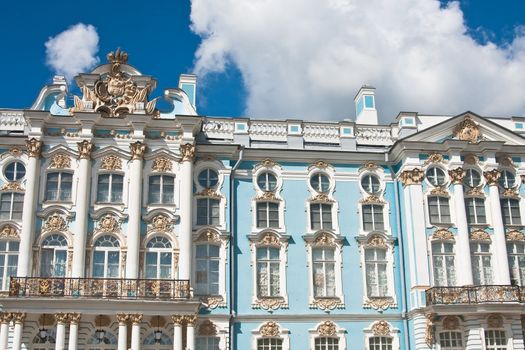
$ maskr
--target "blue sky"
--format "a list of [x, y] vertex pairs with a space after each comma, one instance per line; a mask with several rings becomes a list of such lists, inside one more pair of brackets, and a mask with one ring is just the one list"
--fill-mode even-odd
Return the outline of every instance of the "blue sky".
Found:
[[[214, 8], [212, 0], [194, 0], [195, 14], [190, 20], [191, 5], [188, 0], [154, 2], [134, 1], [121, 2], [111, 1], [91, 1], [80, 5], [72, 1], [40, 2], [11, 1], [3, 3], [3, 14], [0, 35], [3, 51], [0, 57], [0, 70], [5, 81], [0, 88], [0, 107], [5, 108], [24, 108], [30, 106], [44, 84], [49, 83], [54, 73], [46, 63], [45, 42], [78, 22], [95, 26], [99, 39], [98, 58], [105, 63], [105, 54], [119, 46], [129, 53], [129, 62], [145, 74], [155, 76], [159, 81], [155, 94], [161, 95], [164, 88], [177, 86], [178, 74], [193, 71], [196, 65], [199, 73], [198, 114], [238, 116], [244, 114], [266, 117], [271, 113], [276, 117], [301, 118], [304, 113], [309, 119], [317, 119], [307, 114], [312, 110], [323, 115], [318, 118], [335, 120], [352, 115], [352, 99], [359, 85], [372, 82], [378, 89], [378, 104], [384, 101], [386, 114], [391, 118], [393, 111], [428, 105], [435, 108], [429, 101], [438, 96], [444, 101], [450, 101], [448, 95], [432, 88], [428, 94], [434, 96], [415, 95], [406, 101], [394, 102], [400, 100], [399, 96], [387, 92], [403, 83], [385, 73], [378, 77], [373, 74], [357, 76], [353, 82], [354, 73], [347, 75], [352, 84], [337, 81], [337, 86], [328, 86], [322, 91], [307, 91], [311, 81], [300, 81], [302, 72], [293, 72], [298, 57], [281, 54], [290, 45], [283, 47], [269, 45], [266, 40], [274, 41], [285, 33], [293, 43], [295, 20], [300, 28], [303, 18], [286, 18], [289, 29], [276, 33], [274, 37], [261, 39], [259, 47], [254, 47], [249, 38], [239, 38], [231, 33], [245, 31], [257, 41], [262, 30], [242, 21], [243, 17], [233, 14], [237, 2], [231, 0], [225, 1], [222, 8]], [[510, 46], [516, 37], [516, 28], [525, 24], [525, 2], [516, 0], [487, 1], [483, 0], [469, 0], [459, 2], [469, 34], [482, 47], [488, 43], [504, 48]], [[475, 95], [466, 97], [472, 108], [460, 104], [443, 108], [445, 112], [460, 112], [462, 108], [476, 110], [478, 101], [488, 95], [492, 96], [495, 91], [477, 91]], [[501, 109], [502, 113], [522, 114], [525, 110], [525, 95], [515, 97], [513, 108]], [[256, 67], [246, 63], [262, 56], [267, 56], [272, 65], [260, 67], [266, 74], [262, 76]], [[352, 72], [360, 69], [350, 58], [341, 64]], [[370, 55], [371, 64], [389, 67], [389, 62], [378, 62], [377, 56]], [[220, 50], [210, 48], [217, 37], [222, 38]], [[264, 85], [263, 79], [269, 80], [279, 76], [276, 83]], [[308, 67], [322, 67], [322, 57]], [[520, 81], [508, 81], [516, 87], [525, 90]], [[475, 83], [475, 71], [464, 78]], [[491, 112], [491, 108], [479, 103], [479, 110]], [[263, 28], [272, 27], [272, 15]], [[277, 67], [281, 61], [287, 69], [283, 72]], [[192, 20], [199, 35], [190, 30]], [[503, 51], [502, 56], [512, 55], [515, 51]], [[325, 102], [334, 108], [317, 107]], [[203, 42], [203, 49], [196, 57], [196, 51]], [[327, 68], [321, 72], [324, 77], [331, 70]], [[250, 56], [254, 50], [262, 50], [255, 56]], [[226, 16], [232, 8], [231, 22]], [[486, 81], [502, 75], [487, 76]], [[424, 69], [433, 70], [427, 62]], [[266, 17], [262, 12], [255, 19]], [[430, 110], [425, 112], [439, 113], [443, 111]], [[445, 0], [442, 9], [450, 5]], [[320, 96], [319, 102], [310, 96]], [[284, 85], [278, 79], [287, 79]], [[305, 97], [300, 96], [304, 86]], [[415, 47], [420, 39], [414, 38]], [[332, 95], [335, 102], [328, 103]], [[437, 103], [438, 108], [447, 104]], [[310, 101], [312, 106], [304, 107]]]

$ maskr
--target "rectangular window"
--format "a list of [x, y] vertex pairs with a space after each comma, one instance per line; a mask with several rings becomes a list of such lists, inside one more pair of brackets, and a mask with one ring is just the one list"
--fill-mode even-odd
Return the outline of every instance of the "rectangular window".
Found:
[[311, 230], [328, 229], [332, 229], [332, 204], [312, 203], [310, 207]]
[[269, 202], [257, 202], [256, 206], [257, 208], [257, 228], [266, 228], [268, 227], [273, 228], [279, 228], [279, 203]]
[[47, 175], [46, 189], [46, 193], [45, 200], [52, 201], [71, 201], [72, 189], [72, 184], [73, 178], [72, 174], [64, 172], [52, 172]]
[[335, 262], [334, 249], [328, 247], [312, 248], [313, 260], [313, 281], [314, 297], [336, 297], [335, 271]]
[[384, 230], [384, 226], [383, 207], [382, 205], [377, 205], [373, 204], [373, 205], [367, 204], [369, 205], [363, 205], [362, 208], [363, 230], [366, 231], [380, 231]]
[[434, 280], [434, 286], [455, 286], [456, 281], [455, 272], [455, 258], [453, 244], [446, 242], [432, 242], [432, 257]]
[[502, 216], [504, 225], [521, 225], [521, 218], [520, 213], [519, 200], [515, 199], [507, 198], [503, 198], [505, 199], [501, 199], [501, 204]]
[[485, 224], [486, 222], [485, 201], [481, 198], [466, 198], [465, 201], [467, 220], [469, 224]]
[[123, 187], [123, 176], [118, 174], [101, 174], [98, 176], [97, 197], [97, 202], [104, 203], [120, 203], [124, 200], [122, 199]]
[[272, 247], [259, 247], [256, 252], [257, 262], [257, 297], [276, 297], [280, 296], [280, 249]]
[[511, 243], [507, 244], [507, 248], [509, 265], [511, 282], [512, 285], [516, 285], [523, 286], [525, 281], [525, 244], [521, 243]]
[[474, 285], [489, 285], [493, 283], [490, 248], [490, 244], [486, 243], [480, 243], [476, 242], [470, 244], [471, 256], [471, 263], [473, 271], [473, 275]]
[[485, 333], [485, 340], [486, 350], [506, 350], [507, 348], [507, 341], [505, 333], [505, 331], [499, 330], [486, 330]]
[[195, 344], [196, 346], [196, 350], [220, 350], [219, 343], [220, 345], [220, 338], [218, 337], [207, 337], [199, 336], [197, 337], [196, 338]]
[[195, 294], [200, 295], [219, 295], [219, 281], [220, 247], [215, 245], [200, 244], [196, 246], [196, 279]]
[[283, 348], [283, 340], [279, 338], [261, 338], [257, 340], [257, 350], [282, 350]]
[[449, 224], [451, 221], [449, 203], [449, 199], [446, 197], [434, 196], [430, 196], [432, 197], [428, 197], [428, 202], [430, 222], [432, 224]]
[[218, 199], [208, 198], [198, 198], [197, 201], [197, 225], [219, 225], [220, 221], [220, 202]]
[[439, 343], [441, 347], [441, 350], [464, 350], [461, 332], [447, 331], [439, 333]]
[[339, 350], [339, 339], [337, 338], [325, 337], [319, 337], [315, 339], [315, 350]]
[[370, 297], [383, 297], [388, 296], [388, 286], [387, 269], [386, 250], [384, 249], [369, 248], [365, 250], [365, 263], [366, 271], [367, 295]]
[[12, 193], [5, 193], [1, 194], [0, 199], [0, 219], [5, 220], [22, 220], [22, 215], [24, 194], [20, 193], [10, 192]]
[[17, 276], [18, 258], [19, 242], [11, 241], [0, 241], [0, 290], [9, 290], [9, 281], [11, 276]]
[[149, 177], [148, 202], [151, 204], [174, 204], [174, 177], [169, 175], [156, 175]]
[[369, 337], [369, 350], [392, 350], [392, 338], [390, 337], [382, 337], [377, 336], [373, 337]]

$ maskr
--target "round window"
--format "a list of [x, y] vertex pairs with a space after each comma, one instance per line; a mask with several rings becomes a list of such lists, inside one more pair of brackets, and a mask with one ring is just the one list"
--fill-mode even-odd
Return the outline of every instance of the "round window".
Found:
[[481, 185], [481, 175], [477, 170], [471, 169], [467, 169], [466, 172], [465, 176], [463, 180], [464, 184], [465, 185], [469, 187], [477, 187]]
[[260, 189], [267, 192], [269, 191], [273, 191], [276, 189], [277, 185], [277, 179], [275, 175], [273, 173], [269, 172], [264, 172], [260, 174], [259, 174], [257, 178], [257, 184]]
[[313, 189], [318, 192], [324, 193], [328, 191], [329, 189], [330, 182], [328, 176], [322, 173], [315, 173], [310, 179], [310, 184]]
[[378, 177], [374, 175], [368, 174], [370, 175], [365, 175], [361, 180], [361, 185], [364, 190], [369, 194], [375, 194], [379, 192], [380, 190], [380, 182]]
[[4, 175], [8, 181], [17, 181], [21, 179], [25, 176], [25, 166], [20, 162], [12, 162], [5, 167], [4, 171]]
[[211, 169], [208, 168], [201, 171], [198, 176], [198, 181], [201, 186], [205, 188], [212, 188], [216, 186], [218, 182], [218, 174], [215, 170]]
[[501, 177], [500, 175], [499, 182], [500, 186], [506, 189], [514, 187], [515, 183], [515, 178], [514, 174], [507, 170], [505, 170], [501, 172]]
[[435, 167], [434, 167], [427, 169], [426, 176], [430, 184], [434, 186], [440, 186], [444, 185], [446, 181], [445, 172], [441, 168]]

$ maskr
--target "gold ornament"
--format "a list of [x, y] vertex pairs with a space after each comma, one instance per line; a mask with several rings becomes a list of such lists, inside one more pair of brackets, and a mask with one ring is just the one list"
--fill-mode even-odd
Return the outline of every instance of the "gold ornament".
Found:
[[117, 313], [116, 317], [118, 322], [121, 324], [126, 324], [129, 320], [129, 315], [124, 313]]
[[278, 237], [275, 234], [267, 232], [269, 233], [265, 233], [256, 245], [259, 246], [268, 246], [281, 247], [281, 242]]
[[196, 240], [196, 242], [214, 242], [219, 243], [221, 242], [218, 233], [212, 230], [208, 229], [202, 232], [201, 232]]
[[475, 165], [479, 163], [479, 159], [476, 155], [470, 154], [469, 154], [464, 157], [464, 163], [472, 165]]
[[404, 186], [421, 184], [422, 181], [424, 177], [424, 173], [422, 170], [418, 168], [413, 168], [415, 169], [403, 171], [400, 175], [400, 179]]
[[491, 238], [489, 234], [483, 230], [479, 229], [470, 233], [470, 240], [477, 241], [486, 241], [490, 242], [491, 240]]
[[515, 190], [517, 189], [511, 188], [507, 188], [506, 190], [505, 188], [501, 194], [502, 197], [519, 199], [519, 193]]
[[259, 308], [266, 310], [275, 310], [279, 308], [287, 308], [287, 304], [284, 299], [285, 298], [277, 297], [270, 297], [268, 298], [260, 298], [258, 299], [252, 304], [252, 308], [256, 309]]
[[101, 163], [101, 168], [105, 170], [121, 170], [122, 168], [122, 162], [120, 158], [114, 155], [110, 155], [103, 157]]
[[143, 143], [139, 141], [136, 142], [131, 144], [130, 143], [131, 154], [131, 158], [132, 160], [141, 159], [143, 158], [146, 150], [146, 145]]
[[324, 337], [332, 337], [336, 335], [337, 329], [335, 324], [331, 321], [324, 321], [318, 326], [317, 330], [319, 334], [319, 336]]
[[330, 166], [329, 165], [327, 162], [320, 160], [319, 160], [315, 162], [310, 166], [312, 167], [321, 168], [319, 169], [324, 169]]
[[431, 349], [434, 342], [434, 316], [431, 314], [427, 314], [426, 317], [425, 338], [426, 343]]
[[94, 147], [93, 143], [87, 140], [83, 140], [85, 141], [79, 142], [77, 143], [79, 154], [79, 158], [82, 159], [90, 159], [91, 157], [91, 153]]
[[375, 336], [386, 336], [390, 335], [391, 331], [389, 324], [385, 321], [384, 320], [380, 320], [380, 321], [375, 322], [372, 327], [372, 331], [374, 335]]
[[115, 233], [119, 228], [119, 224], [116, 218], [111, 215], [112, 214], [107, 214], [99, 221], [99, 225], [98, 230], [99, 231], [106, 233]]
[[185, 143], [187, 144], [183, 144], [180, 146], [181, 156], [181, 161], [193, 161], [195, 157], [195, 146], [189, 143]]
[[25, 190], [21, 185], [21, 183], [16, 181], [14, 182], [8, 182], [3, 185], [0, 189], [0, 191], [9, 191], [24, 192]]
[[73, 324], [79, 324], [81, 318], [81, 314], [79, 313], [68, 313], [68, 318], [70, 323]]
[[322, 232], [315, 238], [312, 244], [312, 246], [336, 246], [335, 241], [333, 237], [329, 234], [325, 232]]
[[280, 329], [279, 325], [275, 322], [274, 321], [270, 321], [265, 323], [260, 327], [260, 334], [265, 337], [278, 337], [280, 334]]
[[66, 313], [55, 313], [54, 315], [55, 319], [58, 324], [66, 324], [68, 320], [68, 314]]
[[449, 195], [449, 193], [444, 189], [446, 188], [440, 187], [435, 187], [437, 188], [433, 188], [430, 192], [430, 195], [440, 196], [444, 197], [448, 197]]
[[492, 169], [494, 170], [486, 171], [483, 174], [486, 180], [487, 184], [491, 186], [496, 185], [497, 185], [501, 174], [497, 169]]
[[211, 188], [207, 188], [201, 191], [202, 192], [195, 193], [195, 196], [205, 197], [214, 198], [221, 198], [221, 196], [215, 189]]
[[525, 236], [522, 232], [515, 230], [511, 231], [506, 234], [506, 240], [509, 241], [525, 241]]
[[17, 228], [9, 224], [6, 224], [0, 231], [0, 238], [7, 239], [19, 239], [19, 233]]
[[463, 168], [459, 167], [458, 168], [449, 170], [448, 172], [450, 177], [453, 184], [462, 184], [463, 182], [464, 176], [466, 175], [466, 171]]
[[368, 297], [365, 302], [363, 306], [366, 308], [371, 308], [377, 310], [385, 310], [390, 307], [395, 307], [396, 305], [393, 298], [389, 297]]
[[490, 314], [487, 319], [487, 323], [490, 328], [502, 328], [503, 326], [503, 319], [501, 315], [497, 314]]
[[386, 249], [389, 247], [388, 246], [385, 241], [380, 235], [374, 234], [369, 239], [366, 244], [367, 247], [382, 248]]
[[152, 165], [152, 170], [158, 172], [171, 172], [172, 170], [172, 162], [169, 158], [162, 156], [155, 158]]
[[371, 161], [370, 161], [366, 163], [365, 162], [364, 168], [371, 171], [372, 170], [374, 170], [378, 168], [377, 164]]
[[54, 168], [59, 169], [70, 168], [71, 164], [71, 160], [69, 156], [69, 155], [64, 154], [61, 153], [54, 155], [49, 165], [49, 168]]
[[444, 161], [443, 155], [441, 154], [435, 153], [430, 155], [429, 156], [426, 160], [425, 159], [424, 165], [427, 165], [431, 163], [443, 163]]
[[13, 147], [9, 149], [9, 154], [13, 156], [14, 157], [20, 157], [22, 154], [23, 153], [21, 149], [17, 147]]
[[42, 230], [42, 233], [53, 232], [63, 232], [67, 230], [67, 224], [65, 219], [57, 213], [56, 212], [47, 218], [47, 219]]
[[14, 323], [23, 324], [25, 320], [26, 316], [26, 313], [18, 312], [14, 312], [16, 313], [11, 313]]
[[152, 223], [153, 229], [157, 232], [165, 233], [171, 231], [171, 220], [167, 217], [163, 215], [159, 214], [152, 219]]
[[385, 202], [378, 197], [379, 196], [374, 195], [370, 195], [365, 198], [360, 200], [361, 203], [364, 204], [382, 204]]
[[466, 193], [467, 196], [480, 197], [484, 197], [485, 195], [484, 191], [483, 190], [480, 185], [480, 187], [474, 187], [468, 190]]
[[457, 317], [455, 316], [445, 316], [442, 322], [443, 324], [443, 328], [446, 330], [457, 330], [459, 327], [459, 321]]
[[184, 316], [182, 315], [172, 315], [171, 317], [174, 324], [174, 325], [181, 326], [184, 322]]
[[207, 295], [209, 296], [204, 296], [200, 297], [200, 300], [206, 308], [210, 309], [214, 309], [218, 307], [222, 307], [226, 306], [224, 299], [222, 296], [212, 295]]
[[256, 197], [255, 200], [262, 201], [279, 201], [274, 192], [266, 191]]
[[454, 235], [451, 231], [442, 228], [437, 230], [432, 234], [432, 239], [435, 240], [455, 240]]
[[10, 322], [12, 318], [12, 314], [11, 313], [3, 312], [1, 313], [0, 314], [0, 323], [8, 323]]
[[466, 116], [463, 121], [456, 125], [453, 132], [455, 138], [472, 143], [476, 143], [480, 140], [481, 134], [479, 127], [473, 120], [470, 116]]
[[198, 335], [205, 336], [212, 336], [217, 334], [217, 330], [215, 325], [212, 321], [208, 320], [205, 320], [199, 325], [198, 330]]
[[138, 314], [131, 314], [130, 313], [129, 318], [132, 324], [139, 324], [141, 323], [143, 318], [143, 314], [142, 314], [136, 313]]
[[197, 320], [197, 316], [195, 315], [186, 315], [184, 316], [184, 320], [186, 324], [186, 325], [191, 326], [195, 326]]
[[27, 152], [29, 157], [40, 157], [42, 149], [43, 143], [35, 138], [30, 138], [32, 139], [26, 140], [26, 142]]
[[277, 163], [272, 160], [268, 158], [264, 159], [260, 164], [261, 165], [264, 167], [270, 168], [275, 166], [276, 164]]

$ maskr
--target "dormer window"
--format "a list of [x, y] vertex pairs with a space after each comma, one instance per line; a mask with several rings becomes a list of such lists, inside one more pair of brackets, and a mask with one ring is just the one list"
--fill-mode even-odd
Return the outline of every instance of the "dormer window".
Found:
[[515, 178], [514, 174], [507, 170], [501, 171], [501, 175], [499, 179], [499, 183], [502, 188], [506, 189], [513, 188], [515, 185]]
[[208, 168], [203, 170], [199, 173], [198, 180], [199, 184], [204, 188], [214, 188], [218, 183], [218, 174], [214, 169]]
[[426, 177], [428, 181], [432, 186], [436, 187], [443, 186], [446, 182], [446, 176], [444, 170], [438, 167], [430, 167], [426, 172]]

